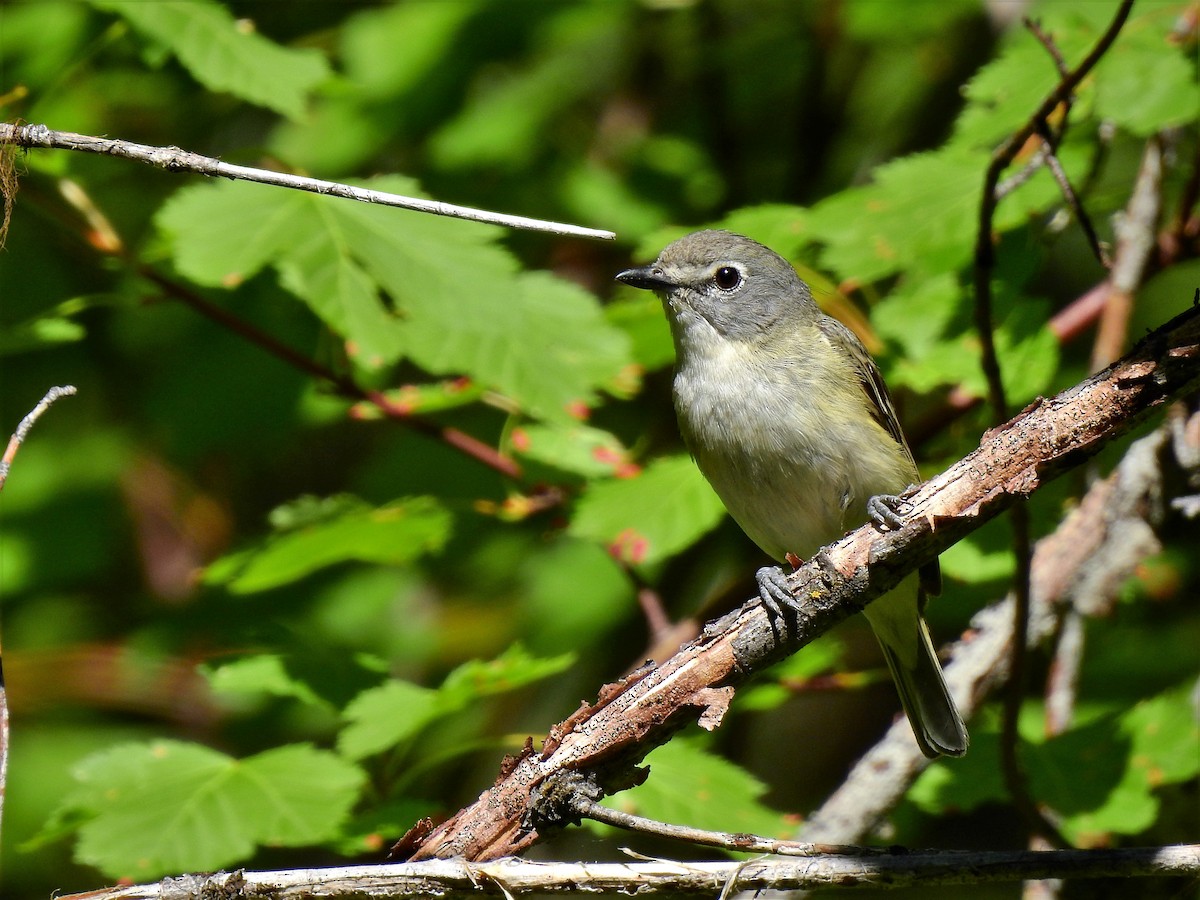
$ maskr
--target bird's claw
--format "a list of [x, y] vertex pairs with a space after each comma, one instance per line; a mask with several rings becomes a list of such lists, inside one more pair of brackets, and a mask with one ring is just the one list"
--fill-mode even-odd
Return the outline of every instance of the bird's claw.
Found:
[[897, 530], [903, 525], [905, 516], [912, 512], [913, 506], [910, 502], [897, 495], [876, 495], [868, 499], [867, 504], [868, 515], [873, 523], [882, 530]]
[[796, 600], [787, 581], [787, 575], [781, 567], [767, 566], [759, 569], [756, 574], [760, 598], [764, 607], [772, 619], [783, 619], [787, 611], [796, 609]]

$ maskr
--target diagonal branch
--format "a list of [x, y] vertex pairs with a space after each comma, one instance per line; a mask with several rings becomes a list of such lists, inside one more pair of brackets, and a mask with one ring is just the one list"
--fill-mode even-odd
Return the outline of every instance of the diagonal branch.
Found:
[[478, 861], [519, 853], [572, 820], [567, 797], [559, 808], [533, 807], [532, 793], [557, 771], [575, 770], [608, 794], [628, 787], [647, 777], [637, 766], [644, 755], [693, 722], [711, 730], [719, 724], [737, 686], [764, 668], [789, 655], [896, 585], [903, 577], [976, 528], [1091, 456], [1167, 402], [1200, 384], [1200, 307], [1195, 307], [1149, 335], [1123, 359], [1101, 373], [1051, 399], [1035, 402], [1009, 423], [986, 434], [979, 449], [923, 485], [909, 497], [914, 512], [901, 529], [881, 535], [869, 524], [824, 549], [823, 562], [813, 561], [790, 576], [794, 594], [804, 602], [801, 611], [786, 621], [772, 619], [756, 599], [707, 626], [702, 635], [660, 666], [650, 664], [602, 690], [600, 698], [551, 729], [540, 753], [529, 742], [522, 753], [505, 761], [497, 781], [473, 803], [436, 828], [418, 827], [400, 843], [413, 859], [459, 856]]

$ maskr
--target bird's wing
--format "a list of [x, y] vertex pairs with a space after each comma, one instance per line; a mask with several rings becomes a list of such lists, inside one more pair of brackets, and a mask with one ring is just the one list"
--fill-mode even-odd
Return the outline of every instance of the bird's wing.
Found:
[[[858, 338], [847, 326], [832, 317], [822, 316], [817, 325], [827, 339], [836, 347], [843, 349], [853, 358], [855, 371], [861, 387], [869, 402], [869, 409], [873, 418], [903, 449], [916, 471], [916, 464], [902, 429], [887, 387], [876, 364]], [[940, 594], [942, 582], [939, 563], [936, 559], [919, 569], [920, 583], [926, 594], [935, 595]]]

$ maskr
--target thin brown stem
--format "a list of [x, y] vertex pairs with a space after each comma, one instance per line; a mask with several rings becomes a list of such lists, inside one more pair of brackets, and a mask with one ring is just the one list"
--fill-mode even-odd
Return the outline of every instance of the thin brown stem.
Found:
[[1080, 226], [1095, 257], [1105, 269], [1111, 269], [1112, 261], [1108, 253], [1100, 242], [1094, 227], [1058, 158], [1055, 153], [1049, 135], [1041, 134], [1045, 152], [1045, 163], [1055, 179], [1066, 202]]
[[518, 463], [488, 444], [457, 428], [441, 425], [414, 413], [404, 405], [393, 401], [382, 392], [361, 387], [351, 379], [305, 356], [268, 333], [236, 316], [189, 288], [170, 279], [148, 266], [142, 265], [137, 268], [138, 273], [171, 297], [180, 301], [217, 324], [235, 333], [296, 369], [328, 383], [342, 396], [371, 403], [385, 416], [418, 432], [437, 439], [508, 478], [520, 479], [523, 471]]
[[[985, 175], [979, 211], [977, 239], [974, 258], [975, 323], [981, 344], [981, 367], [985, 376], [994, 423], [999, 424], [1008, 419], [1008, 403], [993, 333], [992, 275], [995, 265], [995, 249], [993, 241], [993, 221], [999, 198], [997, 190], [1000, 176], [1032, 136], [1040, 133], [1050, 149], [1049, 118], [1060, 105], [1068, 104], [1075, 88], [1112, 45], [1129, 15], [1133, 0], [1122, 0], [1113, 20], [1091, 51], [1075, 69], [1060, 74], [1059, 82], [1025, 124], [1015, 132], [994, 152]], [[1015, 804], [1033, 833], [1040, 834], [1052, 841], [1061, 841], [1056, 828], [1046, 819], [1029, 793], [1019, 759], [1017, 722], [1025, 691], [1026, 645], [1030, 599], [1029, 562], [1031, 551], [1028, 514], [1021, 503], [1012, 510], [1012, 526], [1017, 569], [1014, 586], [1014, 635], [1009, 690], [1006, 695], [1002, 722], [1001, 757], [1005, 782]]]

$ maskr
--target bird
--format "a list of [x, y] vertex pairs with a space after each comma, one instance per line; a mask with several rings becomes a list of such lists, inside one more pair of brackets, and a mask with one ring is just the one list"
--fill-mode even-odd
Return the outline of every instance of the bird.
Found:
[[[681, 435], [695, 462], [740, 527], [757, 546], [778, 562], [811, 557], [820, 548], [869, 520], [882, 527], [899, 525], [904, 504], [899, 495], [920, 478], [879, 369], [852, 330], [820, 310], [809, 288], [786, 259], [750, 237], [721, 230], [701, 230], [674, 241], [651, 264], [619, 272], [617, 281], [658, 294], [666, 311], [676, 355], [672, 395]], [[926, 757], [961, 756], [968, 748], [968, 732], [948, 689], [922, 613], [927, 595], [940, 592], [940, 571], [936, 559], [863, 610], [879, 642], [919, 748]], [[767, 565], [756, 574], [761, 600], [772, 611], [796, 605], [781, 567]]]

